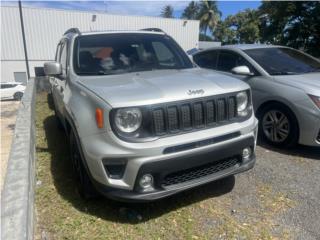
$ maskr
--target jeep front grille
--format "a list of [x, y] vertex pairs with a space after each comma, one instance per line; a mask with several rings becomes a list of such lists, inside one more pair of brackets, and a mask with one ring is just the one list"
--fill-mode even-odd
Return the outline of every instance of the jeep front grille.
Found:
[[152, 108], [152, 115], [153, 129], [156, 136], [159, 136], [167, 134], [173, 134], [193, 130], [212, 127], [222, 125], [233, 121], [237, 116], [237, 110], [235, 94], [231, 96], [221, 96], [214, 98], [197, 99], [189, 102], [175, 102], [162, 105]]

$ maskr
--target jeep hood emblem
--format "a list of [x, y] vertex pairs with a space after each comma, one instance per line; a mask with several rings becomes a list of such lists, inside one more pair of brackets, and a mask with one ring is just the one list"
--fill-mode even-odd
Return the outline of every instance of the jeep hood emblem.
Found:
[[196, 90], [190, 90], [186, 93], [189, 95], [202, 95], [206, 92], [202, 89], [198, 89]]

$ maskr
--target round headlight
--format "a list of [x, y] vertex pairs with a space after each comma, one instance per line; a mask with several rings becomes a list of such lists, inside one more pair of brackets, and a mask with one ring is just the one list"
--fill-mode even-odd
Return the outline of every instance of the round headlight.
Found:
[[237, 101], [237, 110], [238, 112], [242, 112], [242, 111], [246, 110], [246, 109], [248, 105], [248, 96], [247, 92], [243, 91], [244, 92], [241, 92], [236, 95]]
[[141, 126], [142, 118], [142, 114], [139, 108], [124, 108], [122, 109], [118, 109], [115, 115], [115, 124], [118, 129], [122, 132], [127, 133], [131, 133], [135, 131]]

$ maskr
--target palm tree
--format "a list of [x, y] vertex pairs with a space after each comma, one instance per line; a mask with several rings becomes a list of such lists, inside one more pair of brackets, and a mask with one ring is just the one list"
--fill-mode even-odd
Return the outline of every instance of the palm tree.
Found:
[[199, 15], [199, 13], [200, 7], [198, 2], [193, 1], [192, 0], [184, 10], [184, 12], [183, 12], [181, 17], [187, 19], [195, 20], [198, 19]]
[[215, 1], [203, 0], [200, 5], [200, 11], [199, 16], [200, 22], [200, 26], [206, 36], [207, 34], [208, 27], [212, 32], [216, 26], [220, 18], [221, 14], [221, 13], [218, 9], [217, 5]]
[[173, 14], [174, 10], [172, 6], [171, 5], [167, 5], [163, 7], [161, 12], [160, 16], [164, 18], [174, 18]]

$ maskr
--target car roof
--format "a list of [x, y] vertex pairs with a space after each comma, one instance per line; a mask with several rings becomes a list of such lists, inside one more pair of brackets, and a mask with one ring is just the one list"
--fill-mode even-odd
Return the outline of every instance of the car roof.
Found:
[[255, 49], [268, 48], [272, 48], [285, 47], [285, 46], [265, 44], [236, 44], [232, 45], [225, 45], [217, 47], [215, 47], [204, 49], [198, 52], [204, 52], [209, 50], [226, 49], [235, 49], [244, 50]]
[[236, 44], [232, 45], [226, 45], [222, 47], [229, 48], [235, 48], [243, 50], [253, 49], [262, 48], [267, 48], [282, 47], [282, 46], [266, 44]]
[[150, 31], [138, 30], [109, 30], [107, 31], [95, 31], [85, 32], [81, 32], [81, 35], [90, 35], [107, 34], [124, 33], [141, 34], [150, 34], [165, 35], [165, 33], [163, 32]]

